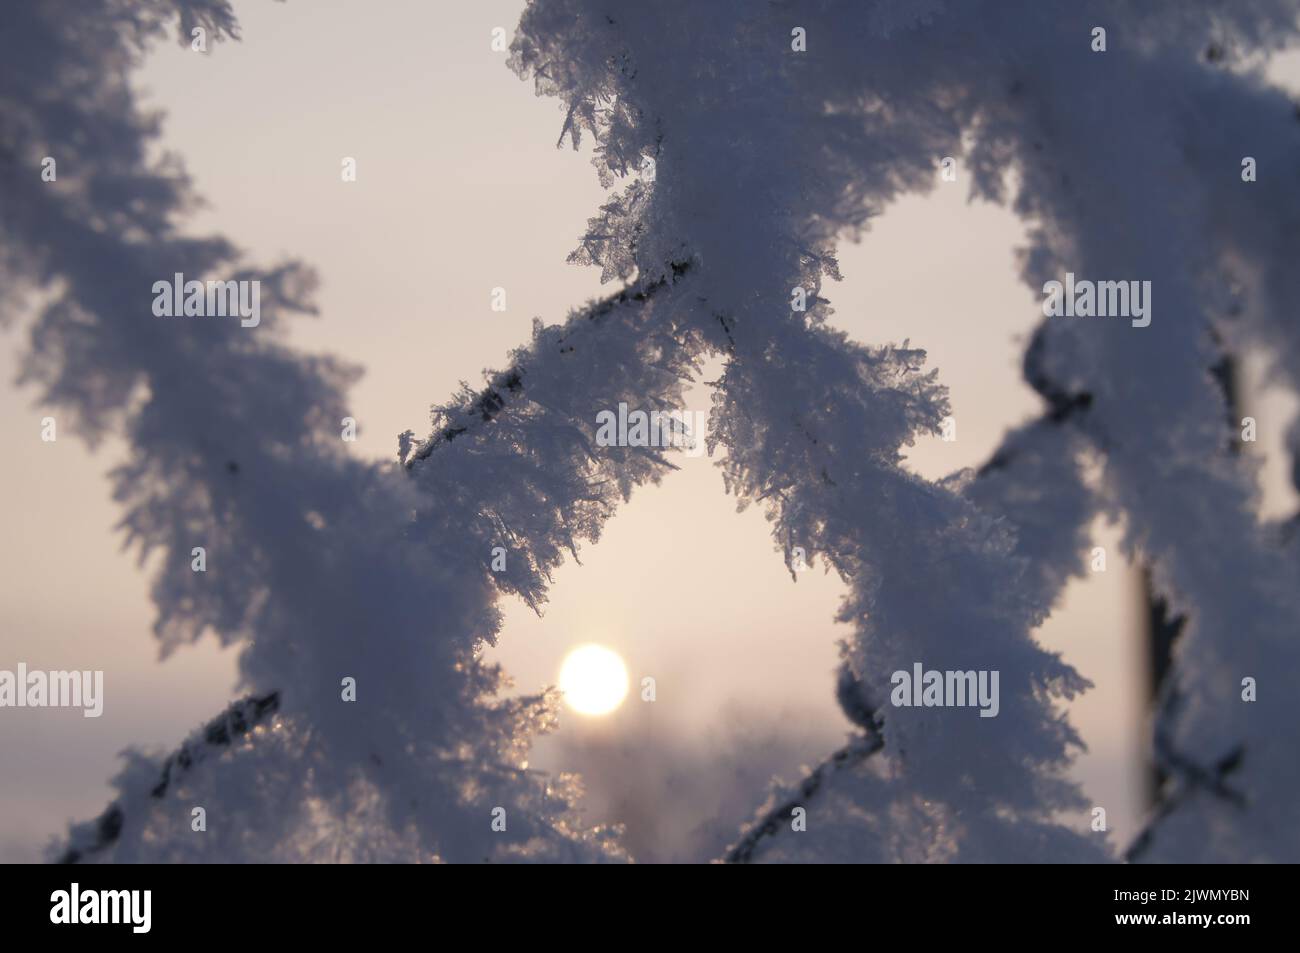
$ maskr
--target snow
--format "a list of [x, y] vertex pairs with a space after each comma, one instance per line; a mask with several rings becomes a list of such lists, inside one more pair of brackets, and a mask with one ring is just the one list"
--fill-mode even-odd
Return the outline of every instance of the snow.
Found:
[[[5, 179], [58, 154], [63, 185], [6, 182], [0, 268], [7, 296], [38, 289], [49, 297], [33, 330], [25, 377], [88, 438], [123, 430], [133, 451], [113, 479], [128, 545], [181, 567], [200, 543], [214, 572], [160, 571], [153, 592], [165, 652], [210, 630], [241, 647], [242, 690], [277, 707], [218, 744], [201, 732], [181, 750], [191, 764], [157, 795], [165, 761], [130, 754], [108, 826], [74, 828], [71, 849], [101, 860], [622, 860], [615, 831], [584, 829], [574, 809], [578, 783], [526, 769], [529, 740], [554, 721], [554, 698], [499, 699], [504, 674], [478, 657], [498, 636], [502, 592], [542, 606], [552, 569], [596, 539], [618, 503], [671, 470], [674, 448], [598, 446], [593, 424], [600, 409], [675, 410], [704, 359], [723, 354], [707, 439], [737, 504], [762, 506], [789, 566], [798, 546], [849, 586], [839, 617], [851, 626], [839, 696], [861, 733], [805, 787], [774, 791], [766, 812], [807, 807], [807, 831], [766, 834], [745, 860], [1106, 861], [1119, 856], [1064, 773], [1081, 743], [1064, 710], [1089, 684], [1033, 636], [1088, 552], [1087, 526], [1098, 511], [1123, 515], [1129, 552], [1152, 563], [1157, 589], [1187, 618], [1156, 734], [1171, 787], [1138, 857], [1153, 860], [1293, 860], [1300, 855], [1296, 776], [1296, 557], [1258, 520], [1249, 467], [1226, 449], [1225, 402], [1208, 369], [1231, 347], [1262, 345], [1294, 389], [1300, 361], [1295, 319], [1298, 125], [1288, 100], [1262, 83], [1252, 57], [1296, 38], [1296, 8], [1289, 2], [1013, 3], [717, 3], [536, 0], [524, 11], [509, 63], [565, 108], [560, 142], [593, 139], [601, 184], [621, 187], [593, 218], [573, 257], [626, 287], [534, 333], [501, 370], [434, 409], [427, 438], [400, 437], [400, 460], [379, 466], [348, 458], [336, 432], [357, 368], [283, 346], [283, 323], [311, 310], [315, 276], [301, 264], [248, 265], [226, 238], [182, 238], [177, 223], [196, 198], [175, 163], [145, 160], [156, 126], [134, 103], [126, 79], [143, 45], [174, 28], [235, 36], [224, 0], [137, 0], [126, 20], [51, 3], [9, 10], [0, 59], [9, 74], [43, 75], [43, 99], [3, 102]], [[952, 411], [921, 346], [853, 343], [830, 325], [836, 244], [859, 233], [899, 195], [932, 187], [939, 156], [958, 156], [979, 199], [1008, 203], [1032, 226], [1021, 274], [1034, 291], [1066, 275], [1150, 282], [1150, 324], [1049, 316], [1026, 354], [1025, 377], [1045, 399], [1043, 416], [1014, 431], [983, 470], [928, 483], [900, 467], [903, 450]], [[260, 325], [150, 316], [151, 285], [172, 275], [261, 282]], [[996, 718], [957, 708], [889, 705], [890, 673], [914, 667], [999, 673]], [[221, 834], [188, 837], [189, 803], [222, 812]], [[1086, 454], [1102, 462], [1098, 487], [1080, 476]], [[1259, 182], [1241, 181], [1241, 156], [1259, 158]], [[1094, 25], [1107, 26], [1108, 51], [1090, 49]], [[1259, 680], [1258, 702], [1241, 700], [1243, 677]], [[791, 288], [808, 290], [808, 311], [791, 311]], [[495, 546], [509, 553], [505, 572], [489, 567]], [[791, 48], [792, 28], [805, 30], [807, 51]], [[494, 809], [505, 808], [507, 832], [492, 830]]]

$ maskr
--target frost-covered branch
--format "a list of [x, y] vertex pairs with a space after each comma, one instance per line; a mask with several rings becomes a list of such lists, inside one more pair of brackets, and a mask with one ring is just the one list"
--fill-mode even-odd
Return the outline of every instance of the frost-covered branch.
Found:
[[[146, 44], [179, 18], [234, 37], [229, 7], [218, 0], [24, 7], [0, 39], [0, 63], [39, 57], [55, 110], [0, 96], [3, 277], [44, 293], [24, 377], [87, 438], [122, 429], [130, 454], [113, 478], [128, 540], [142, 554], [160, 552], [157, 633], [168, 651], [210, 630], [240, 647], [241, 690], [277, 701], [276, 731], [246, 731], [203, 771], [171, 761], [163, 797], [152, 797], [159, 765], [139, 758], [119, 780], [119, 809], [74, 833], [73, 852], [97, 859], [621, 859], [612, 837], [579, 824], [573, 788], [522, 766], [531, 739], [555, 719], [549, 697], [502, 700], [503, 674], [478, 656], [499, 632], [501, 590], [541, 605], [554, 567], [597, 537], [616, 505], [672, 468], [655, 448], [595, 446], [589, 435], [596, 412], [620, 405], [671, 410], [707, 355], [725, 357], [708, 432], [729, 492], [764, 509], [788, 564], [797, 545], [844, 579], [845, 666], [869, 716], [853, 717], [865, 733], [812, 775], [810, 826], [800, 838], [773, 838], [768, 815], [736, 846], [745, 860], [1109, 860], [1106, 844], [1085, 831], [1082, 797], [1065, 773], [1081, 742], [1061, 709], [1088, 683], [1034, 638], [1079, 563], [1089, 520], [1099, 509], [1124, 516], [1127, 549], [1153, 564], [1156, 588], [1187, 621], [1156, 746], [1178, 785], [1143, 856], [1153, 859], [1270, 859], [1296, 857], [1300, 826], [1288, 776], [1299, 740], [1289, 693], [1273, 689], [1246, 703], [1242, 680], [1298, 681], [1296, 563], [1255, 520], [1250, 473], [1222, 447], [1224, 403], [1210, 376], [1221, 338], [1273, 345], [1288, 374], [1300, 366], [1300, 340], [1289, 317], [1299, 204], [1281, 175], [1249, 184], [1238, 174], [1245, 141], [1267, 170], [1289, 168], [1300, 146], [1275, 120], [1286, 99], [1263, 85], [1244, 60], [1297, 37], [1292, 2], [1013, 3], [760, 5], [730, 20], [687, 0], [638, 7], [611, 0], [533, 0], [512, 46], [511, 67], [566, 107], [562, 140], [591, 136], [601, 183], [630, 180], [593, 218], [574, 258], [631, 287], [533, 335], [503, 370], [434, 411], [429, 439], [399, 438], [400, 468], [352, 460], [336, 435], [356, 369], [289, 350], [278, 339], [287, 316], [312, 310], [313, 276], [301, 266], [251, 267], [225, 238], [183, 238], [176, 225], [194, 199], [175, 166], [149, 162], [156, 126], [136, 105], [127, 74]], [[823, 282], [840, 278], [833, 251], [901, 195], [934, 187], [940, 157], [957, 157], [977, 197], [1011, 203], [1030, 228], [1021, 271], [1033, 291], [1063, 274], [1149, 281], [1156, 290], [1151, 322], [1046, 319], [1026, 353], [1025, 376], [1048, 404], [1043, 418], [1016, 429], [983, 469], [931, 484], [904, 468], [905, 448], [938, 429], [950, 402], [919, 346], [861, 346], [834, 329]], [[148, 313], [152, 282], [176, 273], [262, 282], [262, 324], [159, 321]], [[996, 712], [899, 703], [892, 675], [913, 667], [1001, 675]], [[189, 837], [179, 797], [220, 819], [206, 839]], [[39, 180], [42, 157], [61, 157], [59, 188]], [[489, 834], [490, 807], [510, 814], [510, 838]], [[1084, 454], [1102, 464], [1095, 493], [1079, 474]], [[208, 572], [188, 571], [191, 546], [206, 547]], [[1098, 22], [1110, 24], [1112, 49], [1090, 47]]]
[[[1279, 561], [1254, 528], [1245, 475], [1221, 450], [1222, 403], [1210, 382], [1212, 306], [1199, 284], [1218, 226], [1211, 196], [1241, 189], [1239, 143], [1259, 137], [1261, 124], [1238, 119], [1236, 141], [1202, 148], [1230, 91], [1256, 120], [1272, 97], [1251, 76], [1209, 65], [1201, 54], [1212, 45], [1218, 62], [1277, 46], [1297, 33], [1294, 7], [1266, 2], [1202, 11], [1165, 2], [1124, 8], [1102, 3], [1059, 10], [1028, 4], [947, 5], [898, 12], [834, 2], [808, 11], [766, 8], [735, 24], [693, 23], [701, 13], [685, 4], [646, 12], [596, 0], [539, 0], [529, 7], [514, 45], [514, 68], [568, 105], [570, 134], [591, 133], [602, 182], [625, 174], [631, 156], [655, 158], [653, 186], [635, 182], [593, 222], [582, 251], [612, 274], [655, 270], [675, 247], [690, 246], [703, 262], [696, 319], [702, 335], [725, 313], [728, 363], [711, 426], [711, 442], [729, 449], [723, 466], [731, 491], [768, 506], [779, 547], [797, 541], [837, 570], [852, 588], [840, 617], [858, 627], [849, 652], [854, 671], [878, 694], [888, 673], [914, 659], [944, 659], [946, 668], [993, 668], [1025, 694], [991, 726], [907, 708], [891, 711], [883, 730], [892, 775], [842, 803], [847, 818], [867, 805], [916, 819], [915, 841], [896, 824], [883, 855], [863, 842], [861, 856], [975, 857], [1088, 855], [1046, 819], [1078, 801], [1058, 775], [1078, 741], [1050, 704], [1084, 687], [1077, 675], [1031, 641], [1079, 553], [1080, 521], [1059, 544], [1047, 533], [1061, 511], [1086, 518], [1098, 505], [1079, 488], [1075, 459], [1086, 447], [1103, 461], [1099, 505], [1127, 515], [1128, 546], [1153, 558], [1161, 591], [1196, 613], [1179, 660], [1184, 686], [1215, 719], [1201, 722], [1196, 743], [1215, 758], [1235, 749], [1245, 713], [1223, 671], [1292, 671], [1297, 651], [1281, 642], [1298, 616]], [[923, 352], [856, 349], [825, 331], [820, 279], [835, 276], [831, 250], [838, 235], [858, 229], [901, 191], [929, 188], [942, 155], [961, 156], [979, 196], [1005, 202], [1009, 167], [1017, 171], [1015, 207], [1032, 228], [1023, 271], [1033, 289], [1068, 272], [1105, 278], [1143, 277], [1159, 290], [1160, 318], [1137, 331], [1123, 322], [1047, 322], [1026, 369], [1048, 403], [1051, 422], [1015, 434], [1016, 452], [1032, 451], [1042, 479], [1066, 471], [1070, 492], [1058, 499], [1045, 482], [1008, 522], [987, 498], [977, 513], [955, 495], [963, 481], [929, 487], [897, 470], [898, 448], [934, 426], [946, 406], [939, 388], [915, 371]], [[1247, 837], [1229, 848], [1227, 820], [1215, 849], [1242, 857], [1278, 848]], [[1247, 615], [1248, 651], [1225, 657], [1216, 634], [1239, 633]], [[1114, 48], [1102, 59], [1089, 43], [1096, 23], [1109, 22]], [[1269, 771], [1287, 762], [1282, 731], [1257, 762]], [[814, 296], [805, 314], [788, 312], [792, 286]], [[1286, 701], [1278, 694], [1265, 724], [1283, 724]], [[1115, 140], [1132, 143], [1138, 159], [1112, 149]], [[933, 851], [922, 842], [937, 829], [946, 837]], [[832, 834], [800, 838], [825, 850]], [[1269, 253], [1289, 244], [1279, 231]], [[915, 62], [934, 67], [918, 80]]]
[[[410, 433], [404, 434], [400, 460], [408, 468], [413, 468], [439, 447], [492, 422], [510, 403], [522, 396], [526, 386], [525, 367], [513, 365], [505, 370], [493, 374], [489, 383], [472, 397], [458, 407], [445, 407], [440, 412], [439, 425], [426, 440], [412, 444]], [[673, 262], [669, 275], [635, 287], [624, 289], [581, 310], [570, 323], [568, 332], [560, 340], [563, 354], [576, 352], [575, 336], [582, 334], [587, 322], [594, 328], [604, 327], [605, 319], [617, 309], [640, 306], [650, 301], [655, 294], [674, 283], [690, 270], [690, 261]]]
[[[218, 756], [270, 719], [279, 708], [279, 694], [273, 693], [259, 698], [252, 697], [232, 703], [226, 710], [193, 734], [174, 752], [166, 758], [155, 782], [147, 788], [147, 797], [161, 800], [193, 769]], [[108, 807], [95, 821], [73, 827], [69, 834], [68, 845], [58, 860], [63, 863], [77, 863], [112, 847], [130, 818], [137, 813], [129, 808], [122, 798]]]
[[[671, 281], [663, 280], [643, 290], [626, 289], [578, 310], [562, 328], [538, 329], [539, 339], [558, 344], [553, 348], [520, 349], [510, 370], [492, 375], [493, 381], [516, 380], [516, 386], [491, 385], [480, 393], [437, 410], [436, 418], [463, 421], [454, 436], [449, 436], [445, 423], [406, 466], [415, 479], [424, 475], [417, 463], [432, 471], [435, 452], [472, 455], [485, 453], [495, 436], [480, 432], [478, 427], [497, 420], [503, 431], [539, 453], [544, 445], [542, 434], [551, 422], [531, 419], [522, 381], [526, 374], [541, 385], [567, 370], [564, 366], [573, 354], [593, 367], [600, 353], [619, 353], [622, 346], [636, 346], [628, 325], [645, 321], [641, 311], [654, 295], [669, 288]], [[238, 725], [257, 721], [248, 717], [248, 704], [260, 715], [279, 707], [278, 691], [259, 701], [238, 703], [163, 763], [161, 784], [147, 788], [148, 797], [161, 798], [168, 790], [167, 779], [175, 769], [186, 771], [205, 760], [203, 742], [225, 745], [222, 726], [230, 725], [233, 736], [243, 735]], [[545, 578], [556, 554], [542, 554], [527, 536], [514, 536], [513, 566], [488, 577], [507, 591], [517, 589], [534, 604], [544, 597]], [[142, 811], [130, 809], [125, 797], [111, 805], [96, 822], [74, 829], [63, 859], [81, 859], [112, 846], [129, 818], [136, 818]], [[478, 485], [481, 493], [478, 503], [464, 510], [481, 518], [479, 534], [507, 524], [498, 514], [504, 507], [488, 488], [499, 485], [500, 480]], [[680, 387], [681, 377], [656, 371], [655, 376], [670, 387]], [[479, 557], [486, 563], [491, 539], [485, 535]], [[625, 338], [618, 345], [602, 338], [622, 334]], [[684, 264], [673, 270], [676, 277], [684, 275], [689, 266]], [[653, 463], [639, 464], [646, 473], [653, 473]], [[576, 547], [577, 532], [569, 533], [569, 542]], [[503, 399], [494, 396], [500, 391], [510, 395]], [[489, 521], [485, 531], [481, 520]], [[266, 699], [274, 701], [268, 709]]]
[[[572, 436], [604, 388], [610, 399], [670, 406], [693, 369], [692, 345], [679, 336], [668, 309], [612, 307], [610, 343], [575, 351], [563, 338], [583, 339], [580, 325], [536, 329], [535, 346], [516, 353], [527, 374], [528, 402], [497, 415], [490, 433], [463, 438], [415, 472], [348, 458], [338, 430], [355, 371], [336, 361], [297, 354], [277, 342], [289, 311], [311, 311], [312, 275], [300, 267], [249, 270], [224, 239], [184, 239], [174, 226], [193, 199], [174, 165], [152, 166], [147, 159], [156, 127], [135, 105], [127, 74], [144, 41], [164, 31], [167, 5], [145, 1], [149, 30], [120, 30], [103, 11], [79, 7], [74, 17], [54, 3], [26, 10], [0, 43], [41, 51], [50, 91], [67, 109], [40, 109], [23, 97], [2, 98], [3, 125], [22, 134], [3, 143], [6, 199], [0, 241], [6, 274], [46, 294], [25, 371], [66, 429], [91, 438], [118, 426], [128, 434], [128, 460], [113, 475], [128, 540], [143, 553], [161, 553], [154, 593], [163, 645], [169, 651], [209, 630], [239, 647], [241, 690], [279, 698], [277, 731], [231, 748], [213, 770], [186, 771], [184, 796], [208, 811], [209, 834], [194, 837], [174, 798], [137, 798], [143, 775], [157, 775], [159, 764], [134, 754], [118, 784], [123, 821], [109, 844], [80, 831], [73, 849], [99, 860], [300, 859], [326, 851], [357, 859], [616, 859], [622, 854], [605, 831], [587, 829], [576, 819], [573, 786], [522, 767], [531, 737], [554, 724], [553, 697], [499, 698], [505, 676], [478, 656], [500, 625], [499, 588], [543, 600], [547, 574], [562, 556], [596, 535], [617, 501], [670, 466], [664, 455], [633, 452], [594, 459]], [[197, 278], [223, 274], [261, 282], [261, 324], [158, 318], [150, 312], [154, 282], [178, 272]], [[503, 525], [519, 535], [509, 572], [495, 578], [487, 564]], [[60, 158], [58, 187], [40, 180], [41, 156]], [[577, 360], [606, 378], [569, 389]], [[490, 828], [497, 806], [509, 812], [508, 838]], [[191, 546], [205, 547], [207, 572], [190, 571]], [[554, 426], [563, 417], [571, 435], [560, 440]]]

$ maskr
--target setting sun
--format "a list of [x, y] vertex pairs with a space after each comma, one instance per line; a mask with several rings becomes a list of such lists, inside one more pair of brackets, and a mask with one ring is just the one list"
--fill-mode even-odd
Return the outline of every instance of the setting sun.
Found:
[[574, 710], [585, 715], [602, 715], [611, 712], [623, 702], [628, 690], [628, 675], [623, 660], [615, 651], [597, 644], [586, 644], [573, 649], [566, 657], [561, 667], [559, 678], [559, 688], [564, 694], [565, 702]]

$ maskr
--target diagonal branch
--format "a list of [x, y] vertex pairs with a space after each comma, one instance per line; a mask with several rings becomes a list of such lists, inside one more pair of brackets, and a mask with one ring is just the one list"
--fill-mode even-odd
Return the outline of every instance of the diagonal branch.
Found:
[[755, 824], [725, 856], [724, 864], [746, 864], [752, 861], [756, 852], [770, 839], [783, 829], [783, 824], [791, 815], [794, 808], [804, 806], [819, 794], [828, 778], [840, 772], [851, 770], [882, 749], [884, 744], [883, 735], [870, 731], [852, 739], [848, 744], [834, 752], [803, 779], [798, 786], [799, 796], [785, 800], [766, 814], [763, 819]]
[[[179, 746], [164, 762], [158, 782], [148, 791], [150, 799], [161, 799], [193, 768], [229, 747], [280, 710], [280, 693], [276, 690], [265, 695], [237, 700]], [[524, 369], [517, 365], [495, 375], [487, 387], [462, 406], [455, 420], [432, 434], [408, 459], [403, 452], [403, 464], [408, 471], [438, 449], [492, 421], [524, 392]], [[110, 848], [118, 841], [129, 817], [136, 814], [121, 797], [109, 805], [96, 819], [72, 828], [68, 845], [59, 856], [60, 863], [78, 863]], [[586, 320], [596, 327], [603, 323], [601, 319], [623, 306], [641, 306], [688, 271], [689, 263], [673, 263], [670, 275], [639, 288], [626, 288], [591, 305], [575, 314], [574, 321]], [[409, 452], [411, 444], [409, 432], [402, 437], [401, 446]]]
[[[855, 768], [883, 749], [883, 717], [865, 693], [863, 685], [846, 666], [841, 668], [836, 696], [846, 715], [862, 732], [819, 764], [797, 785], [798, 795], [784, 800], [766, 813], [724, 856], [723, 863], [751, 863], [759, 851], [785, 827], [795, 807], [805, 807], [823, 791], [832, 777]], [[1038, 429], [1048, 430], [1082, 422], [1092, 402], [1089, 393], [1069, 394], [1052, 382], [1039, 367], [1044, 340], [1039, 333], [1026, 356], [1026, 377], [1048, 406], [1038, 420], [1014, 432], [975, 473], [975, 481], [988, 481], [1022, 469], [1017, 462], [1024, 453], [1015, 435]]]
[[[511, 403], [524, 395], [526, 369], [517, 363], [494, 374], [488, 386], [463, 405], [449, 422], [431, 434], [429, 438], [416, 446], [412, 455], [403, 454], [402, 463], [409, 470], [413, 470], [416, 464], [426, 459], [438, 448], [491, 422]], [[677, 279], [689, 271], [690, 262], [672, 262], [670, 274], [636, 289], [628, 288], [597, 302], [575, 315], [575, 319], [584, 319], [598, 327], [601, 320], [616, 309], [626, 306], [640, 306], [651, 300], [657, 293], [676, 283]], [[405, 450], [410, 451], [409, 431], [402, 445]]]
[[[280, 700], [278, 691], [259, 697], [252, 696], [233, 703], [220, 715], [210, 721], [183, 743], [165, 760], [158, 783], [149, 790], [149, 797], [159, 800], [194, 767], [227, 749], [278, 711]], [[69, 845], [60, 857], [58, 862], [66, 864], [77, 863], [110, 847], [119, 839], [127, 814], [120, 798], [111, 804], [97, 819], [72, 830]]]

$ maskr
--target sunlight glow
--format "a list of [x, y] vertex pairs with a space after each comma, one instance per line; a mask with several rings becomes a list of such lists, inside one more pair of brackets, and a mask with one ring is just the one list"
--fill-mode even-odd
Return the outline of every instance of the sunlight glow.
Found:
[[574, 649], [564, 658], [559, 677], [559, 686], [569, 707], [584, 715], [603, 715], [617, 709], [628, 693], [628, 674], [622, 658], [613, 650], [597, 644], [585, 644]]

